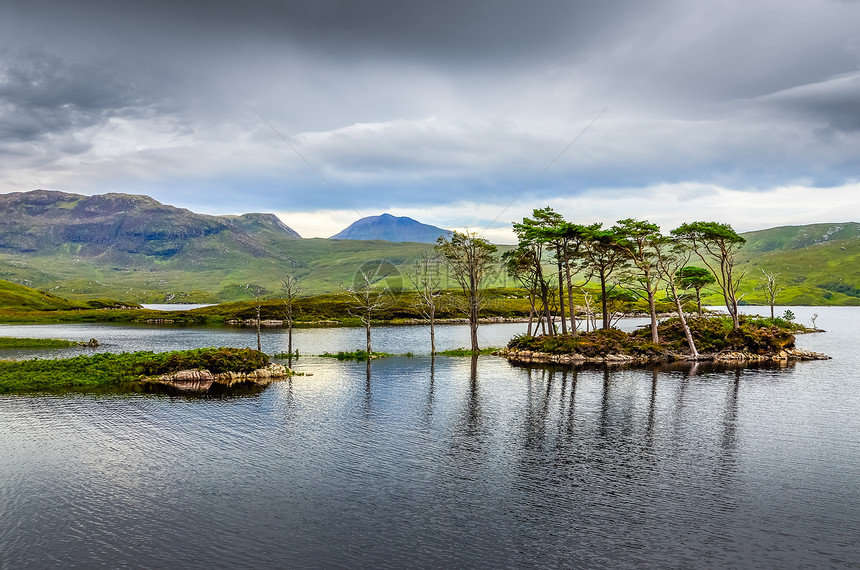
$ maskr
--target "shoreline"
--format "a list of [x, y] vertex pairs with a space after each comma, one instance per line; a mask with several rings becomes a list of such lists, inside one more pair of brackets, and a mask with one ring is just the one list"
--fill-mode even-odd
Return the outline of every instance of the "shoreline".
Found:
[[657, 356], [645, 355], [637, 356], [620, 353], [613, 353], [596, 357], [589, 357], [575, 353], [559, 354], [506, 348], [492, 353], [511, 362], [524, 363], [539, 363], [576, 365], [587, 364], [651, 365], [678, 362], [743, 363], [808, 361], [813, 360], [831, 360], [830, 356], [805, 349], [791, 348], [772, 353], [758, 354], [747, 351], [729, 351], [699, 354], [697, 358], [687, 354], [667, 353]]

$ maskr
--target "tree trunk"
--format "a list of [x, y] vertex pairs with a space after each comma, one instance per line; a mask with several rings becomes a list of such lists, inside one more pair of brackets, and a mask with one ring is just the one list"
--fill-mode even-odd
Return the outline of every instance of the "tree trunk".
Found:
[[658, 323], [657, 322], [656, 307], [655, 292], [650, 286], [647, 292], [648, 296], [648, 300], [651, 323], [651, 335], [653, 343], [659, 343]]
[[369, 360], [372, 353], [371, 342], [371, 327], [370, 316], [368, 313], [364, 320], [366, 331], [366, 349], [368, 356]]
[[292, 331], [293, 327], [292, 318], [290, 318], [288, 324], [288, 364], [290, 368], [292, 365], [292, 358], [293, 354], [292, 343]]
[[602, 319], [603, 329], [609, 329], [611, 325], [611, 321], [610, 316], [608, 310], [608, 301], [606, 289], [606, 278], [605, 273], [601, 270], [600, 279], [601, 283], [602, 303]]
[[696, 298], [697, 304], [698, 316], [701, 317], [703, 316], [703, 313], [701, 304], [700, 289], [696, 289]]
[[533, 319], [534, 317], [535, 309], [534, 304], [532, 301], [529, 315], [528, 322], [527, 336], [532, 336]]
[[431, 353], [431, 357], [435, 356], [436, 352], [435, 345], [435, 312], [432, 307], [430, 310], [430, 331]]
[[479, 351], [477, 335], [478, 323], [478, 314], [477, 299], [472, 299], [470, 302], [470, 326], [471, 348], [472, 352], [476, 353]]
[[261, 347], [261, 308], [258, 299], [258, 303], [256, 307], [256, 330], [257, 350], [262, 352]]
[[568, 306], [570, 314], [571, 328], [571, 334], [576, 337], [577, 334], [577, 324], [575, 306], [573, 300], [572, 281], [569, 262], [565, 264], [568, 299]]
[[685, 317], [680, 299], [673, 288], [672, 292], [680, 322], [681, 322], [690, 350], [694, 358], [698, 358], [699, 354], [696, 347], [690, 330]]
[[557, 260], [558, 273], [559, 295], [559, 312], [561, 319], [561, 326], [562, 334], [567, 334], [567, 317], [564, 302], [564, 284], [562, 272], [562, 261], [559, 256]]

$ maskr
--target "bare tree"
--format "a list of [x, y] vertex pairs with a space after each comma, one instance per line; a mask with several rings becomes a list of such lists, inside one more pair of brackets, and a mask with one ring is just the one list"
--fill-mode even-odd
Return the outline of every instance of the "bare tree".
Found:
[[658, 270], [666, 284], [666, 292], [669, 299], [673, 301], [691, 353], [694, 358], [698, 358], [699, 354], [697, 349], [683, 309], [681, 278], [680, 269], [686, 266], [692, 253], [678, 238], [674, 238], [672, 248], [660, 248], [657, 252], [656, 260]]
[[760, 281], [759, 287], [764, 291], [765, 297], [770, 307], [771, 321], [775, 318], [774, 310], [775, 300], [778, 294], [785, 289], [780, 288], [780, 283], [778, 279], [780, 273], [769, 273], [762, 269], [763, 276]]
[[250, 293], [254, 296], [255, 300], [256, 318], [256, 336], [257, 350], [262, 352], [261, 345], [261, 311], [262, 299], [268, 292], [264, 287], [254, 284], [248, 284], [246, 287]]
[[357, 270], [353, 284], [348, 287], [341, 286], [344, 291], [351, 296], [355, 303], [356, 314], [349, 310], [352, 315], [358, 316], [366, 330], [366, 349], [369, 360], [372, 356], [371, 335], [371, 323], [373, 314], [388, 305], [387, 292], [375, 287], [370, 273], [361, 268]]
[[474, 233], [461, 233], [455, 231], [450, 240], [443, 237], [439, 238], [435, 247], [437, 252], [444, 258], [455, 279], [460, 285], [465, 296], [467, 305], [466, 309], [470, 326], [471, 349], [475, 354], [479, 351], [477, 335], [479, 313], [484, 301], [484, 290], [489, 279], [491, 268], [495, 265], [497, 260], [495, 255], [497, 247]]
[[597, 329], [595, 308], [593, 295], [583, 287], [579, 287], [583, 295], [583, 303], [585, 312], [586, 332]]
[[417, 300], [416, 307], [422, 316], [429, 320], [430, 330], [431, 356], [436, 354], [435, 341], [435, 316], [441, 300], [441, 293], [442, 275], [440, 269], [441, 259], [437, 256], [432, 256], [424, 252], [419, 256], [414, 265], [414, 271], [407, 271], [407, 276], [417, 293]]
[[294, 301], [301, 291], [298, 285], [298, 278], [291, 274], [282, 280], [282, 288], [284, 296], [283, 301], [285, 308], [285, 318], [288, 328], [288, 351], [290, 366], [293, 355], [292, 340], [293, 334], [294, 312]]

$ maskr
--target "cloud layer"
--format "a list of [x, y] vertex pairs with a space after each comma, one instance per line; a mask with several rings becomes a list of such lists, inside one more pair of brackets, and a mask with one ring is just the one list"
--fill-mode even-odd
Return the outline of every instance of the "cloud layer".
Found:
[[[635, 2], [408, 2], [380, 0], [361, 2], [275, 0], [233, 1], [6, 0], [0, 10], [0, 192], [46, 187], [90, 194], [111, 191], [145, 193], [165, 202], [213, 213], [276, 211], [306, 235], [329, 235], [341, 228], [326, 227], [349, 216], [412, 212], [422, 221], [450, 227], [488, 223], [510, 204], [502, 219], [549, 203], [573, 219], [580, 216], [706, 218], [727, 200], [737, 215], [728, 221], [747, 228], [802, 222], [791, 208], [765, 208], [747, 223], [745, 207], [791, 189], [791, 203], [801, 215], [830, 200], [841, 205], [833, 222], [860, 218], [860, 206], [843, 195], [857, 182], [860, 128], [860, 3], [840, 0], [696, 3], [675, 1]], [[430, 212], [445, 213], [445, 219], [427, 219]]]

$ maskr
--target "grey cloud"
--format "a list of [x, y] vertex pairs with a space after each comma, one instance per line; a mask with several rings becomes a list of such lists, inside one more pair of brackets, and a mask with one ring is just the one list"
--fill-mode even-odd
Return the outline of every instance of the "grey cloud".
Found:
[[834, 131], [844, 133], [855, 133], [860, 131], [860, 72], [830, 79], [819, 83], [797, 87], [762, 98], [760, 103], [813, 120], [817, 123], [817, 128], [822, 131]]
[[[2, 113], [0, 124], [0, 136], [7, 143], [34, 141], [47, 136], [79, 131], [102, 123], [112, 116], [132, 116], [144, 112], [146, 105], [131, 85], [120, 80], [107, 68], [94, 64], [71, 64], [54, 55], [37, 52], [12, 52], [7, 50], [0, 65], [0, 109]], [[63, 151], [75, 150], [73, 146], [66, 146]], [[77, 151], [82, 152], [86, 147], [79, 145]]]
[[[437, 0], [433, 2], [405, 2], [401, 0], [365, 0], [358, 2], [335, 0], [183, 0], [117, 1], [111, 0], [5, 0], [5, 10], [25, 23], [39, 13], [38, 21], [54, 19], [54, 25], [48, 28], [52, 34], [62, 34], [63, 24], [88, 29], [92, 42], [102, 38], [115, 38], [119, 43], [140, 40], [140, 31], [172, 48], [183, 42], [192, 42], [200, 38], [218, 38], [225, 42], [234, 42], [247, 35], [297, 43], [340, 57], [350, 58], [357, 53], [369, 51], [394, 57], [445, 57], [467, 62], [475, 58], [495, 60], [526, 57], [533, 52], [580, 45], [596, 38], [606, 38], [609, 30], [621, 15], [641, 12], [641, 3], [630, 0], [618, 0], [607, 2], [539, 0], [528, 2], [501, 2], [493, 0]], [[160, 50], [157, 42], [152, 48]]]

